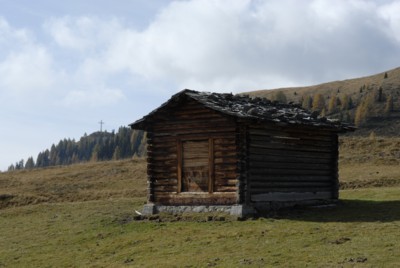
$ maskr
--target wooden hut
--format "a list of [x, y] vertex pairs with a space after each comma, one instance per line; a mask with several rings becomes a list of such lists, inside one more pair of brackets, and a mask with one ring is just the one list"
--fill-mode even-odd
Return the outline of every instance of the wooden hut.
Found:
[[309, 113], [297, 105], [276, 103], [265, 99], [236, 95], [182, 90], [165, 103], [141, 119], [131, 124], [132, 129], [139, 129], [147, 131], [148, 155], [148, 203], [142, 212], [149, 214], [165, 211], [175, 212], [194, 211], [224, 211], [239, 215], [246, 215], [261, 209], [307, 202], [331, 201], [338, 199], [338, 133], [351, 129], [338, 122], [318, 117], [318, 113]]

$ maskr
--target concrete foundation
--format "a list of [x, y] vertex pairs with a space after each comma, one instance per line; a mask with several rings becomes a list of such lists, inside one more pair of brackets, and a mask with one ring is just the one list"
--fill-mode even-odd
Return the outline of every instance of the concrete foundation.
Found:
[[149, 204], [144, 205], [142, 212], [143, 215], [152, 215], [157, 214], [163, 212], [172, 214], [193, 213], [221, 212], [240, 217], [250, 217], [264, 212], [276, 210], [298, 206], [312, 206], [333, 204], [337, 202], [337, 200], [305, 200], [301, 201], [272, 202], [254, 202], [250, 206], [242, 204], [232, 205], [213, 205], [205, 206], [207, 205], [190, 206], [186, 205], [178, 206], [172, 206]]
[[195, 213], [216, 212], [220, 212], [229, 214], [235, 216], [242, 217], [251, 216], [257, 213], [256, 212], [253, 207], [249, 207], [244, 205], [215, 205], [205, 206], [201, 205], [197, 206], [168, 206], [151, 204], [147, 204], [143, 206], [142, 215], [150, 215], [157, 214], [163, 212], [174, 214], [188, 213], [192, 212]]

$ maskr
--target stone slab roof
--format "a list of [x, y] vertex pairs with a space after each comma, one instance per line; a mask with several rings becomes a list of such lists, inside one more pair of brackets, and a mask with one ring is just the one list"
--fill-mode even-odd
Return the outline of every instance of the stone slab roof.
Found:
[[331, 129], [335, 131], [348, 131], [354, 130], [354, 127], [342, 123], [337, 120], [329, 119], [325, 117], [320, 117], [318, 112], [311, 112], [304, 109], [299, 105], [295, 104], [285, 104], [263, 98], [254, 98], [244, 95], [234, 95], [230, 93], [220, 93], [202, 92], [186, 89], [172, 96], [168, 101], [141, 119], [129, 125], [135, 129], [147, 129], [146, 124], [150, 123], [152, 115], [163, 110], [168, 107], [178, 106], [185, 98], [190, 98], [198, 102], [211, 109], [226, 115], [231, 116], [243, 121], [250, 121], [262, 123], [290, 124], [297, 125], [305, 125]]

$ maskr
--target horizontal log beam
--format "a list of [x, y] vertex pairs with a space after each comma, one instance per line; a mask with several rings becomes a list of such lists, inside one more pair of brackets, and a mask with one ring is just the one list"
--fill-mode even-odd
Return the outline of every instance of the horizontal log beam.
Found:
[[323, 152], [298, 151], [294, 148], [277, 149], [255, 148], [250, 148], [249, 151], [250, 156], [257, 155], [262, 156], [266, 155], [271, 156], [277, 155], [275, 156], [283, 156], [298, 157], [313, 158], [317, 158], [332, 159], [334, 154]]
[[305, 192], [328, 192], [332, 190], [332, 187], [303, 187], [305, 188], [297, 187], [269, 187], [267, 188], [251, 188], [250, 191], [253, 194], [258, 194], [272, 192], [270, 193], [277, 192], [300, 192], [298, 193]]
[[251, 181], [257, 182], [270, 181], [278, 181], [276, 182], [283, 181], [290, 181], [288, 182], [295, 181], [313, 182], [316, 181], [327, 181], [332, 182], [334, 177], [330, 176], [309, 176], [305, 175], [301, 176], [297, 175], [286, 176], [272, 175], [252, 175], [251, 177]]
[[318, 192], [302, 192], [304, 193], [292, 192], [288, 193], [284, 192], [267, 193], [259, 194], [254, 194], [251, 196], [251, 200], [255, 202], [270, 202], [274, 201], [278, 202], [291, 201], [317, 200], [324, 200], [331, 199], [332, 197], [332, 192], [328, 191], [322, 191]]
[[280, 169], [284, 169], [305, 170], [333, 170], [334, 167], [333, 164], [329, 164], [307, 163], [297, 163], [275, 162], [254, 162], [250, 161], [248, 166], [252, 169], [267, 168]]
[[265, 155], [250, 155], [249, 160], [250, 163], [256, 163], [260, 164], [267, 163], [272, 163], [272, 164], [281, 162], [290, 163], [300, 163], [321, 164], [332, 164], [333, 160], [332, 158], [319, 158], [310, 156], [308, 157], [303, 157], [288, 155], [272, 155], [269, 154]]
[[299, 144], [293, 145], [280, 143], [260, 142], [249, 142], [250, 150], [255, 149], [273, 149], [284, 150], [293, 151], [308, 152], [327, 153], [331, 153], [332, 151], [332, 147], [318, 147], [307, 145], [303, 145]]
[[332, 172], [329, 170], [300, 170], [280, 169], [265, 168], [261, 168], [255, 169], [253, 168], [249, 170], [249, 174], [252, 175], [262, 175], [266, 176], [275, 175], [279, 175], [283, 176], [288, 175], [331, 175]]

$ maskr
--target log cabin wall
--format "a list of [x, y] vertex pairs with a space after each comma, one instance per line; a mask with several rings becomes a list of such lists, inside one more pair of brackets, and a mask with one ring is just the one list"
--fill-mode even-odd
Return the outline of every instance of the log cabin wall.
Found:
[[[240, 173], [239, 148], [237, 140], [238, 129], [234, 120], [228, 116], [224, 116], [217, 112], [205, 107], [192, 99], [188, 99], [179, 106], [169, 106], [161, 112], [157, 113], [152, 119], [152, 127], [148, 131], [148, 201], [155, 204], [170, 205], [222, 205], [235, 204], [239, 201], [238, 194], [238, 182]], [[200, 181], [207, 176], [207, 181]]]
[[297, 201], [321, 199], [338, 199], [338, 183], [337, 160], [338, 156], [337, 141], [337, 133], [326, 130], [303, 126], [280, 126], [268, 125], [264, 126], [254, 125], [249, 125], [248, 163], [249, 189], [251, 202], [272, 202]]

